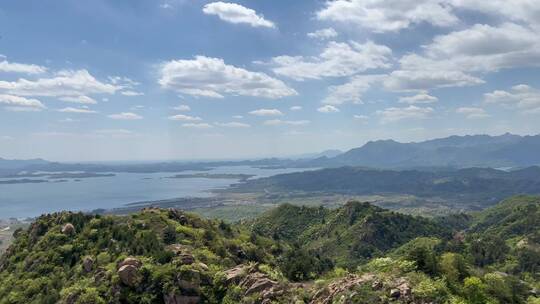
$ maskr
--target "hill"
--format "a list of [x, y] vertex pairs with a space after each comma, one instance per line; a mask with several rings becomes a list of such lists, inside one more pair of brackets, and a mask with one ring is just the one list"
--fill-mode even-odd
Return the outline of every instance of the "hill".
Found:
[[[458, 304], [465, 303], [538, 304], [540, 253], [535, 235], [540, 228], [537, 216], [539, 197], [515, 197], [487, 210], [459, 220], [431, 220], [398, 214], [365, 203], [351, 202], [338, 209], [312, 208], [285, 205], [270, 211], [254, 221], [229, 225], [220, 221], [203, 219], [195, 215], [173, 209], [150, 208], [128, 216], [106, 216], [64, 212], [40, 216], [28, 229], [16, 231], [14, 242], [0, 260], [0, 304], [38, 303], [85, 304], [120, 303], [162, 303], [166, 304], [225, 303], [299, 303], [325, 304], [336, 303], [423, 303]], [[471, 224], [462, 229], [470, 219]]]
[[352, 149], [344, 153], [331, 158], [323, 158], [313, 161], [310, 165], [323, 167], [348, 166], [363, 166], [377, 168], [408, 168], [451, 167], [455, 168], [478, 167], [518, 167], [531, 166], [540, 164], [540, 135], [532, 136], [520, 136], [507, 133], [499, 136], [478, 135], [454, 136], [420, 142], [402, 143], [391, 140], [381, 140], [369, 142], [361, 147]]
[[349, 202], [342, 207], [333, 210], [329, 210], [321, 207], [313, 208], [288, 205], [283, 205], [270, 211], [256, 219], [252, 225], [253, 231], [261, 235], [298, 243], [304, 248], [311, 250], [321, 257], [330, 259], [339, 266], [348, 267], [354, 267], [367, 259], [379, 256], [417, 237], [424, 236], [436, 236], [449, 238], [451, 233], [430, 220], [423, 218], [400, 214], [374, 206], [368, 203]]
[[490, 206], [507, 197], [520, 194], [540, 194], [540, 167], [532, 167], [509, 172], [500, 170], [485, 168], [474, 168], [455, 170], [431, 171], [409, 170], [398, 171], [394, 170], [382, 170], [354, 167], [340, 167], [278, 175], [266, 178], [255, 179], [235, 185], [230, 191], [237, 192], [251, 192], [284, 193], [298, 192], [351, 194], [356, 195], [374, 195], [403, 194], [412, 195], [423, 198], [441, 198], [466, 205], [470, 208]]

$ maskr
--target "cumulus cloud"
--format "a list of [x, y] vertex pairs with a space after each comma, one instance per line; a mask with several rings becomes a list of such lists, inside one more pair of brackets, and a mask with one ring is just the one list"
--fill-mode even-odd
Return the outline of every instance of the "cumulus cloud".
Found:
[[272, 64], [275, 65], [272, 72], [300, 81], [307, 79], [320, 79], [326, 77], [336, 77], [349, 76], [372, 69], [391, 67], [390, 58], [391, 60], [392, 50], [386, 46], [376, 44], [371, 41], [362, 44], [354, 41], [347, 42], [335, 42], [333, 41], [328, 43], [322, 53], [315, 57], [308, 58], [300, 56], [280, 56], [272, 58]]
[[510, 1], [504, 0], [491, 0], [487, 1], [483, 0], [451, 0], [453, 6], [463, 9], [472, 10], [496, 16], [502, 16], [515, 21], [521, 21], [533, 26], [540, 26], [540, 7], [537, 1], [533, 0], [514, 0]]
[[87, 108], [83, 107], [79, 108], [69, 107], [65, 107], [67, 108], [63, 108], [56, 111], [64, 113], [87, 114], [90, 114], [97, 113], [97, 111], [91, 110]]
[[143, 96], [144, 94], [145, 93], [129, 90], [124, 91], [121, 92], [119, 93], [125, 96]]
[[331, 28], [324, 28], [326, 29], [322, 29], [312, 32], [311, 32], [306, 35], [311, 38], [321, 39], [321, 40], [333, 38], [338, 36], [338, 34], [335, 29]]
[[488, 93], [484, 94], [484, 99], [485, 103], [490, 104], [496, 104], [509, 106], [514, 107], [525, 110], [540, 109], [540, 90], [524, 84], [520, 84], [512, 87], [510, 91], [498, 90]]
[[363, 103], [362, 100], [362, 96], [365, 92], [371, 88], [372, 84], [379, 81], [383, 79], [384, 75], [360, 75], [352, 77], [347, 83], [341, 85], [331, 86], [328, 89], [329, 93], [322, 102], [326, 104], [337, 105], [349, 102], [359, 104]]
[[48, 96], [52, 97], [65, 96], [77, 96], [93, 94], [113, 94], [121, 88], [113, 84], [101, 82], [94, 77], [86, 70], [65, 70], [57, 73], [51, 78], [40, 78], [36, 80], [28, 80], [22, 78], [16, 81], [11, 82], [7, 81], [0, 81], [0, 92], [22, 96]]
[[98, 102], [92, 98], [87, 96], [82, 95], [80, 96], [72, 96], [60, 97], [59, 100], [67, 102], [85, 104], [95, 104]]
[[116, 120], [138, 120], [143, 119], [143, 117], [135, 113], [127, 112], [123, 112], [121, 113], [108, 115], [109, 118]]
[[287, 120], [274, 119], [272, 120], [268, 120], [263, 123], [264, 125], [273, 126], [289, 125], [290, 126], [301, 126], [309, 124], [311, 122], [308, 120], [293, 120], [295, 121]]
[[261, 15], [260, 15], [254, 10], [235, 3], [220, 2], [207, 3], [203, 8], [203, 13], [210, 15], [217, 15], [221, 20], [232, 23], [236, 24], [243, 23], [251, 25], [253, 27], [260, 27], [275, 28], [275, 24], [271, 21], [267, 20]]
[[404, 96], [399, 98], [399, 102], [401, 103], [414, 104], [427, 104], [434, 103], [438, 101], [438, 98], [434, 96], [429, 95], [427, 92], [421, 92], [417, 94], [412, 96]]
[[400, 60], [400, 69], [392, 72], [386, 83], [387, 87], [394, 90], [417, 90], [444, 87], [460, 87], [481, 84], [485, 82], [477, 75], [481, 73], [494, 72], [502, 69], [529, 66], [540, 66], [540, 34], [528, 27], [511, 23], [504, 23], [497, 26], [478, 24], [466, 29], [452, 32], [444, 35], [436, 36], [430, 44], [423, 46], [424, 54], [410, 54], [403, 56]]
[[47, 72], [47, 68], [45, 67], [33, 64], [16, 63], [7, 61], [5, 58], [0, 58], [0, 72], [22, 73], [27, 74], [39, 74]]
[[190, 95], [217, 98], [224, 98], [223, 94], [239, 95], [269, 98], [275, 99], [299, 94], [295, 90], [289, 87], [280, 80], [271, 77], [263, 73], [250, 71], [227, 64], [221, 59], [202, 56], [197, 56], [192, 60], [175, 60], [163, 63], [160, 68], [160, 75], [159, 84], [164, 88]]
[[461, 107], [457, 109], [456, 108], [456, 113], [465, 115], [467, 119], [474, 119], [485, 118], [490, 116], [484, 109], [476, 107]]
[[292, 111], [297, 111], [302, 110], [302, 107], [300, 106], [291, 106], [290, 109]]
[[186, 112], [191, 110], [191, 108], [187, 105], [179, 105], [175, 107], [173, 107], [173, 110], [180, 111], [182, 111]]
[[461, 71], [451, 70], [434, 70], [428, 68], [426, 69], [404, 70], [398, 70], [391, 72], [389, 76], [384, 81], [385, 88], [395, 91], [421, 91], [435, 88], [472, 86], [485, 83], [485, 81], [480, 78], [465, 73]]
[[247, 128], [252, 127], [248, 124], [239, 122], [228, 122], [226, 123], [215, 123], [216, 126], [224, 127], [229, 128]]
[[179, 114], [177, 115], [169, 116], [168, 118], [169, 120], [182, 121], [199, 121], [203, 120], [199, 117], [190, 116], [188, 115]]
[[341, 111], [336, 107], [331, 105], [325, 105], [323, 106], [318, 108], [317, 111], [323, 113], [336, 113]]
[[381, 110], [376, 111], [376, 114], [381, 117], [381, 123], [388, 123], [411, 119], [424, 119], [430, 116], [434, 112], [433, 108], [429, 107], [419, 107], [412, 105], [400, 108], [396, 107], [392, 107]]
[[23, 97], [17, 96], [12, 95], [0, 94], [0, 104], [8, 106], [10, 110], [15, 110], [40, 111], [46, 108], [42, 102], [36, 99], [31, 99]]
[[355, 25], [378, 32], [398, 31], [416, 24], [427, 23], [437, 26], [443, 27], [453, 25], [457, 23], [458, 19], [452, 11], [452, 7], [448, 6], [448, 0], [394, 0], [390, 1], [384, 0], [336, 0], [332, 1], [328, 1], [323, 9], [317, 12], [317, 18], [321, 20], [346, 23]]
[[282, 112], [277, 109], [257, 109], [259, 110], [250, 111], [249, 114], [257, 116], [282, 116], [283, 114]]
[[182, 127], [188, 128], [201, 129], [208, 129], [213, 127], [213, 126], [207, 123], [185, 123], [181, 125], [183, 126]]
[[367, 123], [368, 119], [369, 121], [369, 116], [363, 115], [355, 115], [357, 114], [353, 115], [353, 117], [354, 119], [363, 123]]

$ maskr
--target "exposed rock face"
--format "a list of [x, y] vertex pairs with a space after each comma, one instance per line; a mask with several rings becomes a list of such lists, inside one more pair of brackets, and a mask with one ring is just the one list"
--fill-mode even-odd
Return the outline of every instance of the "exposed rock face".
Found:
[[265, 274], [259, 271], [257, 263], [254, 265], [239, 265], [229, 270], [225, 271], [226, 280], [226, 284], [236, 284], [245, 290], [244, 296], [250, 296], [257, 293], [259, 294], [259, 299], [260, 303], [270, 303], [271, 301], [284, 294], [285, 290], [285, 286], [271, 279]]
[[68, 236], [71, 236], [75, 234], [76, 232], [75, 228], [72, 223], [68, 223], [64, 225], [61, 230], [62, 233]]
[[379, 285], [379, 283], [375, 284], [377, 282], [375, 276], [371, 274], [365, 274], [361, 276], [354, 275], [350, 275], [346, 277], [336, 281], [330, 284], [325, 288], [318, 291], [314, 296], [310, 303], [315, 304], [330, 304], [339, 299], [342, 293], [346, 291], [351, 290], [363, 284], [366, 284], [372, 281], [371, 285]]
[[95, 263], [93, 258], [88, 256], [84, 258], [82, 264], [83, 270], [87, 273], [92, 271]]
[[121, 268], [122, 266], [129, 265], [133, 266], [138, 269], [139, 268], [142, 266], [142, 262], [138, 259], [133, 257], [128, 257], [122, 261], [118, 266], [118, 268]]
[[133, 287], [137, 285], [140, 279], [139, 269], [142, 265], [141, 261], [137, 259], [132, 257], [128, 257], [121, 262], [118, 266], [118, 274], [122, 282], [123, 283], [128, 286]]
[[164, 303], [167, 304], [194, 304], [201, 303], [201, 301], [200, 297], [196, 296], [186, 296], [174, 294], [169, 294], [171, 295], [164, 295]]
[[225, 270], [226, 282], [227, 285], [232, 284], [238, 284], [243, 277], [250, 272], [250, 268], [252, 268], [248, 265], [239, 265], [237, 266], [226, 271]]
[[138, 268], [135, 267], [131, 265], [124, 265], [118, 270], [118, 274], [122, 282], [123, 283], [128, 286], [133, 287], [137, 284], [139, 277], [139, 273]]
[[188, 253], [183, 253], [179, 255], [178, 258], [181, 263], [185, 265], [190, 265], [194, 263], [195, 261], [194, 257], [192, 254]]
[[177, 221], [182, 225], [184, 225], [188, 224], [188, 218], [184, 215], [182, 211], [181, 211], [177, 209], [171, 208], [167, 210], [169, 211], [169, 217]]

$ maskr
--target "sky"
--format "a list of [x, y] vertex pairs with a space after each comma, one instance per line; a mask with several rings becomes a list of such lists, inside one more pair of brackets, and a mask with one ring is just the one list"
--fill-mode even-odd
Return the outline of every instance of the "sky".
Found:
[[238, 159], [293, 155], [330, 149], [348, 150], [372, 140], [387, 139], [409, 142], [453, 135], [511, 133], [527, 135], [540, 134], [540, 5], [537, 0], [348, 0], [320, 1], [260, 0], [225, 2], [190, 0], [19, 0], [0, 2], [0, 158], [38, 158], [60, 161]]

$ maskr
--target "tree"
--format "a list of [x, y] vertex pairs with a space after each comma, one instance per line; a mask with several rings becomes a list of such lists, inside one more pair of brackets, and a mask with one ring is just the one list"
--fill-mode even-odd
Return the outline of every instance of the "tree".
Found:
[[454, 253], [444, 253], [441, 257], [439, 265], [441, 274], [447, 279], [450, 283], [455, 284], [459, 283], [464, 278], [468, 275], [467, 266], [464, 258], [460, 254]]

